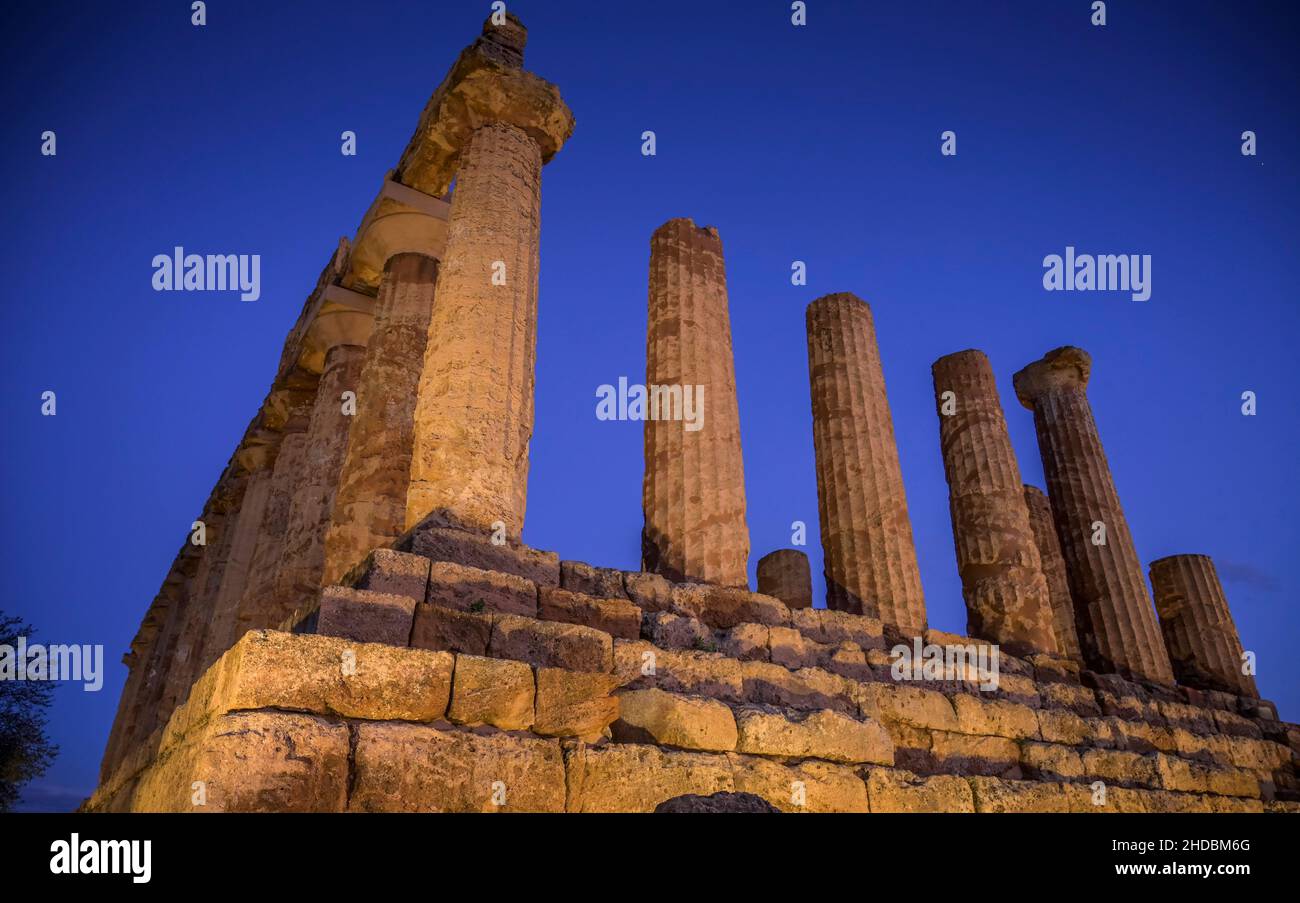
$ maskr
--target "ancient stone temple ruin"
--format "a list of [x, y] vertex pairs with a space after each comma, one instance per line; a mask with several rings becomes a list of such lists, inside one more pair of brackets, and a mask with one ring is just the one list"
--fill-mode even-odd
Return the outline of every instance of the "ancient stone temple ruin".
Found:
[[1259, 694], [1211, 560], [1196, 554], [1152, 562], [1150, 592], [1085, 393], [1092, 361], [1080, 348], [1059, 348], [1014, 375], [1015, 396], [1034, 413], [1047, 491], [1023, 485], [991, 363], [981, 351], [959, 351], [933, 363], [936, 410], [969, 638], [929, 628], [871, 309], [847, 292], [816, 299], [807, 308], [807, 342], [826, 607], [815, 607], [807, 557], [799, 549], [766, 550], [749, 590], [745, 487], [722, 240], [717, 230], [674, 218], [650, 234], [647, 385], [703, 386], [709, 414], [697, 432], [670, 418], [646, 421], [642, 571], [628, 573], [569, 560], [522, 544], [534, 406], [540, 193], [543, 168], [572, 135], [574, 119], [556, 87], [523, 68], [526, 31], [513, 17], [484, 31], [455, 61], [355, 232], [329, 258], [288, 338], [272, 385], [174, 560], [123, 661], [130, 668], [89, 811], [644, 811], [691, 808], [690, 798], [731, 794], [784, 811], [1252, 811], [1300, 809], [1300, 728], [1282, 722]]

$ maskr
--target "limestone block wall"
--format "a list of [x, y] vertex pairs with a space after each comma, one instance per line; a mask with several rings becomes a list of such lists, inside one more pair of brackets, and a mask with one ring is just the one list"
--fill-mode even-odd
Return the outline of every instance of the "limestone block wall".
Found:
[[[756, 794], [783, 811], [890, 811], [1227, 812], [1300, 811], [1300, 727], [1277, 721], [1271, 705], [1258, 699], [1136, 682], [1083, 670], [1078, 663], [1058, 656], [1002, 657], [998, 689], [982, 691], [971, 673], [949, 673], [918, 681], [895, 681], [880, 619], [823, 609], [793, 609], [762, 594], [589, 566], [520, 545], [495, 546], [477, 535], [433, 527], [404, 537], [406, 551], [376, 550], [351, 582], [323, 592], [319, 609], [284, 630], [252, 630], [202, 675], [185, 701], [144, 744], [136, 745], [84, 806], [93, 811], [648, 811], [677, 796], [732, 791]], [[924, 641], [939, 644], [980, 642], [930, 630]], [[195, 804], [193, 782], [203, 781], [203, 804]]]

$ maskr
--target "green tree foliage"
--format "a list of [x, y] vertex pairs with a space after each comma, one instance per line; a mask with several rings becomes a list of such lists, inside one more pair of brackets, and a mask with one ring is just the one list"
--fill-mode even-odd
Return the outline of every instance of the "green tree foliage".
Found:
[[[0, 812], [8, 812], [18, 799], [23, 785], [45, 773], [57, 753], [57, 748], [46, 737], [47, 710], [52, 700], [54, 684], [48, 681], [0, 680]], [[20, 619], [7, 616], [0, 610], [0, 646], [16, 647], [18, 637], [24, 636], [31, 640], [32, 629]]]

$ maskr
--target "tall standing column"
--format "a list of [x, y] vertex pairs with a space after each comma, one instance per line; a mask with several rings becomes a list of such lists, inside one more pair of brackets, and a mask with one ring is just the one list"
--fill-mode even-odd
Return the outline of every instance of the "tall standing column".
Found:
[[1039, 554], [1043, 573], [1046, 578], [1058, 651], [1075, 661], [1083, 661], [1075, 621], [1075, 610], [1070, 593], [1066, 568], [1047, 495], [1035, 486], [1024, 485], [1024, 496], [1035, 541]]
[[791, 609], [812, 608], [812, 587], [809, 561], [806, 553], [793, 549], [781, 549], [772, 552], [760, 559], [757, 565], [758, 592], [780, 599]]
[[1084, 350], [1068, 346], [1054, 350], [1015, 374], [1013, 381], [1019, 401], [1033, 411], [1051, 507], [1066, 564], [1085, 659], [1093, 670], [1141, 678], [1170, 685], [1174, 680], [1140, 564], [1085, 391], [1092, 361]]
[[1026, 508], [1018, 465], [1010, 439], [991, 364], [983, 351], [968, 350], [941, 357], [932, 366], [943, 461], [950, 492], [950, 509], [958, 567], [968, 614], [968, 635], [994, 641], [1015, 655], [1057, 651], [1047, 586]]
[[232, 645], [249, 629], [262, 629], [276, 626], [287, 612], [282, 613], [277, 607], [275, 593], [277, 573], [284, 551], [290, 511], [296, 485], [303, 476], [307, 439], [306, 433], [300, 430], [287, 432], [281, 439], [272, 469], [271, 480], [260, 530], [251, 560], [249, 578], [237, 607], [234, 629], [231, 636]]
[[252, 472], [233, 526], [230, 550], [201, 647], [195, 675], [200, 674], [233, 645], [233, 637], [237, 608], [247, 584], [255, 548], [262, 525], [271, 482], [271, 469], [265, 465]]
[[289, 510], [282, 556], [277, 572], [273, 606], [276, 613], [286, 616], [320, 591], [324, 573], [325, 543], [355, 404], [345, 405], [344, 392], [356, 393], [365, 352], [364, 345], [341, 342], [328, 349], [306, 434], [302, 477], [296, 484]]
[[438, 280], [438, 301], [432, 313], [414, 417], [415, 435], [404, 524], [409, 529], [432, 515], [437, 523], [489, 533], [499, 520], [510, 538], [520, 536], [525, 512], [529, 444], [533, 427], [540, 201], [541, 153], [537, 142], [522, 130], [500, 121], [479, 127], [468, 141], [452, 198], [446, 250]]
[[835, 609], [874, 615], [906, 634], [917, 635], [926, 628], [926, 613], [892, 421], [870, 307], [850, 292], [821, 297], [809, 305], [806, 317], [820, 524], [827, 585], [827, 605]]
[[651, 239], [644, 451], [642, 568], [676, 581], [706, 582], [728, 586], [747, 586], [748, 536], [740, 430], [722, 243], [715, 227], [697, 228], [691, 219], [672, 219], [657, 229]]
[[375, 306], [374, 327], [369, 340], [359, 382], [357, 411], [350, 429], [347, 448], [326, 542], [324, 584], [335, 583], [373, 549], [391, 544], [404, 530], [415, 430], [416, 399], [426, 348], [439, 262], [431, 256], [410, 252], [393, 255], [385, 266]]
[[1220, 690], [1257, 699], [1259, 694], [1253, 675], [1243, 673], [1243, 648], [1212, 559], [1205, 555], [1185, 554], [1159, 559], [1150, 565], [1150, 575], [1161, 627], [1174, 672], [1180, 684], [1205, 689]]

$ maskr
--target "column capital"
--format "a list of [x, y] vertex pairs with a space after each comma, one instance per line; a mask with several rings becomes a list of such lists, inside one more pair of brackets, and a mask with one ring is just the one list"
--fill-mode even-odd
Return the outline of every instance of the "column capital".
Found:
[[1043, 358], [1028, 365], [1013, 375], [1013, 384], [1017, 397], [1023, 406], [1032, 410], [1037, 400], [1046, 395], [1068, 389], [1085, 389], [1090, 376], [1091, 356], [1080, 347], [1064, 346], [1048, 352]]
[[343, 287], [367, 294], [377, 292], [386, 262], [397, 254], [411, 252], [434, 258], [441, 258], [445, 248], [451, 206], [446, 200], [423, 193], [393, 180], [390, 173], [385, 179], [379, 193], [365, 214], [352, 243], [348, 269], [341, 281]]
[[575, 118], [555, 85], [530, 72], [499, 62], [486, 53], [466, 51], [458, 60], [423, 112], [417, 129], [398, 163], [397, 178], [403, 184], [435, 197], [446, 194], [459, 165], [461, 155], [474, 131], [487, 124], [502, 123], [518, 128], [538, 144], [543, 164], [550, 161], [572, 134]]
[[324, 372], [326, 359], [330, 351], [341, 345], [352, 345], [364, 347], [368, 343], [373, 327], [373, 309], [361, 310], [355, 308], [339, 306], [321, 311], [316, 315], [303, 339], [299, 365], [308, 372], [319, 373]]

